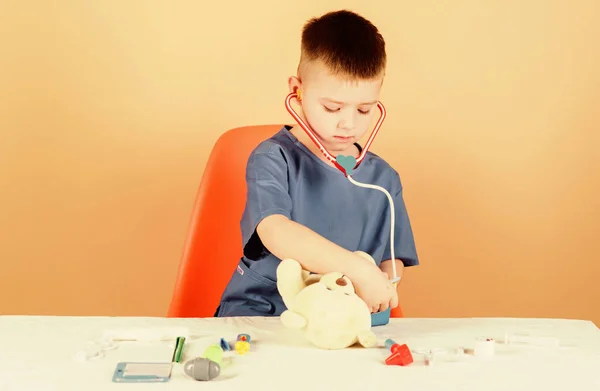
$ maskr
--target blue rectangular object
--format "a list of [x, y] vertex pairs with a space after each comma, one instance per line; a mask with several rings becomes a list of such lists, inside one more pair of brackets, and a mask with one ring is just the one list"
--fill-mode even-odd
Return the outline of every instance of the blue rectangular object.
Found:
[[150, 362], [119, 362], [116, 367], [113, 376], [113, 382], [128, 383], [157, 382], [168, 382], [171, 376], [172, 363]]
[[388, 324], [390, 319], [391, 309], [388, 308], [386, 311], [380, 312], [375, 313], [371, 314], [371, 326], [373, 327], [380, 326]]

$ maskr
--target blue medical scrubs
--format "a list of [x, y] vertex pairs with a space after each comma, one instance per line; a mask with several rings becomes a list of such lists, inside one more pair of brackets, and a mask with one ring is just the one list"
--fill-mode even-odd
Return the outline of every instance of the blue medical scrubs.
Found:
[[[241, 221], [241, 226], [244, 252], [223, 294], [215, 316], [278, 316], [286, 309], [276, 285], [276, 269], [280, 261], [263, 246], [256, 232], [256, 226], [264, 218], [273, 214], [281, 214], [309, 228], [326, 238], [350, 251], [361, 250], [371, 255], [378, 265], [384, 260], [390, 259], [390, 212], [388, 199], [384, 193], [378, 190], [362, 188], [353, 184], [336, 168], [330, 166], [316, 156], [290, 132], [291, 128], [286, 126], [269, 139], [261, 143], [249, 157], [246, 174], [247, 188], [247, 202]], [[398, 173], [386, 162], [374, 153], [368, 151], [365, 158], [352, 175], [356, 181], [383, 186], [393, 196], [395, 211], [395, 256], [408, 267], [419, 264], [412, 230], [402, 194], [402, 186]]]

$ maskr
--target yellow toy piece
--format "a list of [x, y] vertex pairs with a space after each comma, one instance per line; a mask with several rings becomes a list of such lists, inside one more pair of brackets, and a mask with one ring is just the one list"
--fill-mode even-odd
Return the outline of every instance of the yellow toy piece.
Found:
[[249, 351], [250, 349], [250, 343], [246, 341], [241, 340], [237, 340], [235, 344], [235, 349], [238, 354], [243, 355]]

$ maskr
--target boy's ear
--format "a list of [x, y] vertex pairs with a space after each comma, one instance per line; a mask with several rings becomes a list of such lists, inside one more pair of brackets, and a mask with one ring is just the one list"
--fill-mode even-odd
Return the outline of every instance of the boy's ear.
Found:
[[289, 92], [292, 93], [296, 93], [298, 94], [298, 98], [300, 98], [302, 83], [300, 79], [296, 76], [291, 76], [288, 80]]

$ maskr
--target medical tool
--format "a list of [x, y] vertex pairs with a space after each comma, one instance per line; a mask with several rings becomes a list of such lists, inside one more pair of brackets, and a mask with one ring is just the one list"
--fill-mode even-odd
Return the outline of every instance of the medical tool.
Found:
[[[386, 116], [386, 112], [385, 108], [381, 102], [377, 102], [377, 106], [380, 111], [380, 116], [373, 129], [364, 147], [357, 158], [350, 156], [339, 155], [334, 157], [319, 140], [315, 133], [307, 123], [296, 113], [291, 104], [292, 99], [296, 98], [296, 100], [301, 101], [300, 91], [289, 93], [285, 101], [286, 107], [288, 111], [310, 138], [317, 146], [324, 156], [338, 168], [348, 179], [353, 184], [359, 187], [374, 189], [381, 191], [385, 194], [388, 199], [390, 206], [391, 221], [390, 234], [390, 247], [392, 263], [393, 277], [391, 281], [394, 287], [400, 279], [397, 274], [395, 259], [394, 244], [395, 212], [393, 199], [389, 192], [384, 188], [376, 185], [367, 184], [356, 181], [351, 175], [354, 169], [358, 167], [366, 155]], [[372, 321], [373, 325], [379, 325], [388, 323], [389, 319], [389, 309], [380, 313], [372, 314]]]

